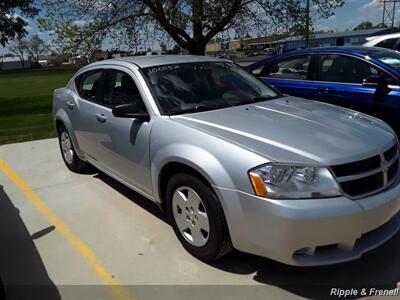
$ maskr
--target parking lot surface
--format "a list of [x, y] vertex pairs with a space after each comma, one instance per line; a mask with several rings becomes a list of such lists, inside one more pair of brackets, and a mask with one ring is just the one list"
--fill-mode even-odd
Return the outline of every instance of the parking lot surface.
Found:
[[370, 287], [393, 288], [400, 284], [400, 233], [380, 248], [365, 255], [359, 260], [334, 266], [303, 268], [292, 267], [264, 258], [246, 254], [236, 251], [216, 263], [204, 263], [189, 255], [180, 245], [163, 213], [151, 202], [94, 168], [90, 168], [85, 174], [73, 174], [63, 164], [56, 139], [45, 140], [0, 146], [0, 243], [0, 276], [7, 299], [204, 299], [267, 299], [328, 298], [331, 288], [366, 288]]

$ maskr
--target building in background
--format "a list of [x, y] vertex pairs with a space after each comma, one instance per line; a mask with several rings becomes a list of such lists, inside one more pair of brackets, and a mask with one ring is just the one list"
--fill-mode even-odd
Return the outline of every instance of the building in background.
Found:
[[258, 37], [256, 38], [249, 38], [238, 40], [229, 40], [231, 41], [225, 40], [224, 41], [218, 40], [214, 40], [207, 44], [206, 49], [206, 53], [209, 55], [216, 55], [228, 52], [232, 52], [243, 51], [248, 52], [250, 51], [255, 52], [259, 52], [269, 47], [272, 41], [277, 40], [272, 37]]
[[[206, 49], [206, 53], [209, 55], [219, 55], [241, 51], [245, 52], [248, 56], [257, 55], [266, 55], [279, 54], [282, 52], [290, 50], [305, 48], [306, 44], [305, 37], [301, 36], [291, 36], [283, 38], [279, 38], [277, 35], [272, 37], [263, 37], [229, 41], [213, 41], [207, 44]], [[316, 47], [341, 46], [358, 46], [364, 44], [367, 40], [368, 37], [376, 36], [393, 33], [400, 32], [400, 29], [395, 27], [390, 27], [386, 28], [378, 28], [363, 30], [341, 32], [321, 33], [311, 34], [309, 40], [309, 47], [315, 48]]]
[[32, 63], [33, 63], [32, 57], [28, 56], [24, 57], [22, 62], [19, 57], [14, 56], [12, 57], [1, 57], [0, 60], [0, 69], [1, 71], [12, 70], [25, 69], [29, 69], [32, 67]]
[[[311, 34], [309, 40], [309, 47], [312, 48], [320, 47], [339, 46], [359, 46], [365, 43], [368, 37], [376, 36], [393, 33], [400, 32], [399, 28], [393, 27], [386, 28], [378, 28], [362, 30], [351, 31], [341, 32], [323, 33]], [[305, 48], [306, 44], [305, 38], [301, 36], [292, 36], [273, 42], [274, 45], [280, 46], [287, 50]]]

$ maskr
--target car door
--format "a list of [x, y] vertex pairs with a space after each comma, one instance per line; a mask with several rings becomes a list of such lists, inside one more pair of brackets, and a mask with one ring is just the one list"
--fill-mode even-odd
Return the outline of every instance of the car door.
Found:
[[311, 62], [313, 56], [309, 54], [302, 55], [298, 55], [287, 57], [270, 62], [254, 70], [253, 73], [265, 82], [270, 84], [283, 93], [295, 96], [307, 98], [313, 91], [309, 86], [309, 80], [312, 76]]
[[376, 91], [376, 105], [377, 109], [376, 112], [371, 114], [383, 120], [389, 124], [396, 132], [400, 137], [400, 121], [399, 117], [400, 111], [400, 82], [399, 82], [389, 85], [389, 89], [385, 91]]
[[376, 66], [359, 58], [343, 54], [319, 54], [317, 77], [315, 81], [310, 84], [316, 91], [311, 99], [322, 101], [356, 110], [382, 118], [384, 109], [384, 102], [376, 92], [376, 88], [363, 85], [363, 80], [372, 76], [382, 76], [390, 82], [393, 78]]
[[101, 83], [105, 74], [103, 69], [93, 69], [80, 74], [75, 80], [75, 84], [77, 95], [75, 102], [69, 101], [67, 103], [69, 117], [73, 125], [74, 133], [80, 148], [87, 155], [89, 159], [93, 160], [97, 159], [96, 129], [98, 125], [94, 116], [94, 108], [96, 107], [100, 91]]
[[115, 106], [124, 104], [135, 103], [142, 108], [143, 112], [147, 112], [138, 81], [134, 74], [128, 69], [115, 67], [106, 71], [100, 103], [94, 108], [94, 115], [97, 121], [96, 137], [98, 150], [98, 160], [102, 169], [107, 172], [130, 185], [138, 191], [148, 195], [152, 195], [151, 184], [149, 150], [149, 142], [151, 127], [151, 122], [142, 122], [137, 119], [131, 118], [120, 118], [113, 115], [112, 110]]

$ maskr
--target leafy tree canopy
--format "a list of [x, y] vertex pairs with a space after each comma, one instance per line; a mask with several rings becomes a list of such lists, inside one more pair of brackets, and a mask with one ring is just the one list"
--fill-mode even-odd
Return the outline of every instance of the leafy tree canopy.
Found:
[[38, 9], [33, 6], [34, 0], [2, 0], [0, 3], [0, 44], [4, 46], [11, 40], [17, 37], [21, 38], [27, 33], [25, 27], [27, 23], [22, 17], [16, 14], [16, 11], [21, 14], [30, 17], [32, 17], [38, 13]]
[[[171, 40], [178, 45], [193, 54], [204, 54], [207, 43], [219, 33], [224, 32], [229, 32], [238, 37], [245, 37], [248, 33], [259, 36], [284, 31], [298, 24], [303, 24], [305, 19], [305, 6], [306, 0], [110, 0], [42, 0], [47, 12], [46, 16], [40, 20], [41, 26], [48, 30], [53, 30], [56, 38], [55, 42], [65, 54], [92, 53], [106, 42], [115, 45], [126, 45], [131, 47], [135, 44], [156, 41], [166, 41]], [[334, 13], [334, 9], [343, 5], [344, 0], [310, 0], [313, 19], [331, 17]]]
[[369, 29], [375, 28], [372, 22], [368, 21], [364, 21], [366, 22], [363, 22], [358, 25], [354, 28], [353, 27], [353, 31]]

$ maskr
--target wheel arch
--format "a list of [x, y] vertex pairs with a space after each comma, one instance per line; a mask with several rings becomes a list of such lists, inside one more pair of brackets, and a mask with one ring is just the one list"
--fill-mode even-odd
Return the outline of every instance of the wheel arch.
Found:
[[71, 138], [74, 147], [77, 154], [81, 160], [84, 156], [81, 149], [80, 148], [73, 129], [70, 119], [65, 111], [61, 109], [58, 109], [55, 114], [54, 117], [54, 127], [58, 136], [59, 131], [59, 128], [63, 125], [67, 130]]
[[173, 176], [180, 173], [189, 174], [197, 178], [211, 188], [212, 186], [208, 179], [204, 175], [194, 168], [185, 163], [175, 161], [171, 161], [164, 165], [161, 169], [158, 176], [158, 191], [159, 197], [161, 201], [162, 208], [165, 209], [165, 202], [167, 186], [170, 179]]
[[[161, 205], [165, 205], [165, 193], [168, 180], [174, 175], [180, 173], [187, 173], [192, 175], [201, 180], [215, 191], [214, 186], [225, 187], [232, 187], [233, 185], [232, 180], [227, 171], [216, 157], [204, 149], [196, 146], [184, 144], [172, 144], [157, 152], [157, 154], [152, 160], [152, 164], [151, 168], [152, 172], [153, 190], [156, 202], [157, 202]], [[220, 200], [224, 210], [228, 208], [227, 207], [222, 198]]]

